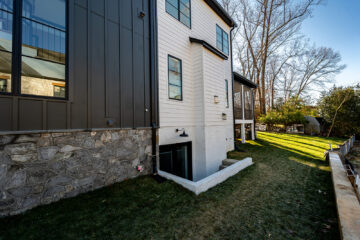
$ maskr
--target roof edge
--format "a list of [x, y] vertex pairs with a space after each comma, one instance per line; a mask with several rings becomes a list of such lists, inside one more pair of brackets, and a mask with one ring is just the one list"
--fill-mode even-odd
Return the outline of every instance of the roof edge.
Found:
[[217, 1], [218, 0], [204, 0], [217, 14], [223, 20], [231, 27], [235, 27], [237, 26], [235, 22], [226, 11]]
[[233, 74], [234, 76], [234, 80], [239, 82], [251, 88], [257, 88], [258, 86], [258, 85], [246, 78], [240, 74], [234, 71]]

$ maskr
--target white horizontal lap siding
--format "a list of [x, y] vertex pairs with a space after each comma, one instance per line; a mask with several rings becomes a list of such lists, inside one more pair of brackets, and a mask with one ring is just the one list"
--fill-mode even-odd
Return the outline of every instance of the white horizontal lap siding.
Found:
[[[216, 48], [216, 24], [229, 33], [231, 28], [202, 0], [191, 0], [191, 29], [183, 24], [166, 12], [165, 7], [165, 0], [160, 0], [158, 3], [158, 43], [159, 65], [159, 99], [160, 127], [195, 126], [211, 124], [216, 125], [222, 125], [231, 123], [232, 119], [231, 92], [231, 61], [222, 59], [205, 49], [198, 44], [190, 43], [189, 37], [193, 37], [204, 40]], [[169, 54], [182, 60], [182, 69], [183, 101], [170, 100], [168, 96], [168, 56]], [[225, 106], [225, 79], [228, 79], [229, 85], [229, 99], [230, 105], [227, 110]], [[213, 94], [220, 96], [220, 104], [213, 104]], [[222, 112], [227, 113], [228, 120], [224, 121], [221, 117]], [[207, 94], [208, 90], [212, 94]]]

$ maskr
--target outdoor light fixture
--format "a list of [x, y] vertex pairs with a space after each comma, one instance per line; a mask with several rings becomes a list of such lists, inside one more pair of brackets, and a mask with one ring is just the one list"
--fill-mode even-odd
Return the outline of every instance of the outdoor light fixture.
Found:
[[214, 103], [217, 104], [220, 102], [219, 98], [216, 94], [214, 97]]
[[176, 129], [176, 132], [183, 131], [179, 136], [182, 137], [187, 137], [190, 135], [186, 134], [186, 133], [184, 128], [180, 129]]

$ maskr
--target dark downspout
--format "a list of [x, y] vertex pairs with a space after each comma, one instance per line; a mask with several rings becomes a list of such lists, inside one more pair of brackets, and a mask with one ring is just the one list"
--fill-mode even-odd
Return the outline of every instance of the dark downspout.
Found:
[[233, 26], [230, 31], [230, 44], [231, 62], [231, 67], [232, 85], [232, 99], [233, 117], [233, 133], [234, 147], [235, 151], [237, 148], [236, 143], [236, 139], [235, 122], [235, 114], [234, 97], [234, 82], [233, 65], [233, 53], [232, 40], [233, 36], [232, 35], [232, 31], [233, 31], [235, 26]]
[[152, 138], [152, 162], [153, 174], [157, 174], [157, 130], [159, 126], [158, 98], [158, 45], [157, 40], [158, 42], [157, 33], [157, 9], [156, 0], [149, 0], [150, 4], [150, 17], [149, 15], [150, 21], [150, 46], [150, 68], [151, 74], [150, 72], [151, 80], [150, 88], [151, 96], [151, 116]]

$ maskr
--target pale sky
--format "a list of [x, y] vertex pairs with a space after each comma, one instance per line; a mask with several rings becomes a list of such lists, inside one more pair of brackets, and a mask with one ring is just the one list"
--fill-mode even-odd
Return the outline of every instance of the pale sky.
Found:
[[347, 68], [340, 74], [336, 78], [336, 85], [341, 86], [352, 85], [355, 83], [360, 83], [360, 0], [327, 0], [324, 5], [319, 6], [314, 9], [312, 18], [308, 19], [303, 23], [302, 30], [303, 34], [318, 46], [330, 47], [339, 52], [342, 57], [342, 63], [347, 65]]

